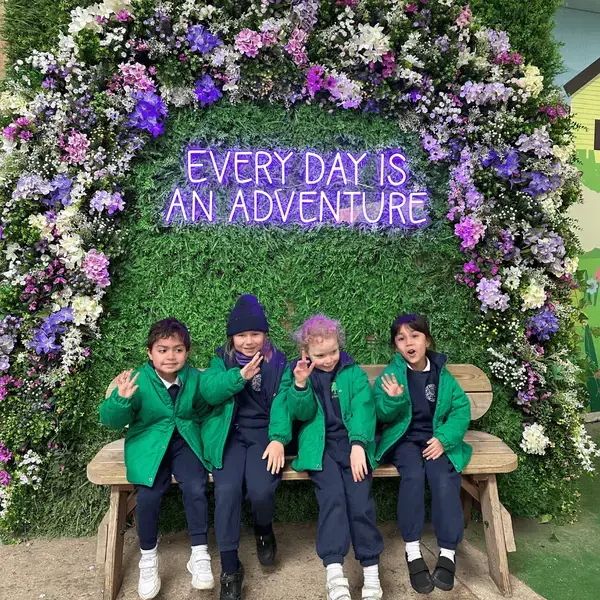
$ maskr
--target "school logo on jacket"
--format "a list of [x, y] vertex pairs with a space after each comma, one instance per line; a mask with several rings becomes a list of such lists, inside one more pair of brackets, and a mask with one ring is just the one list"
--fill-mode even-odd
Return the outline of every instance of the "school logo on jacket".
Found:
[[261, 373], [259, 373], [253, 377], [251, 381], [251, 386], [253, 391], [257, 392], [261, 392], [262, 377]]
[[425, 389], [425, 394], [428, 401], [432, 403], [435, 403], [437, 399], [437, 388], [436, 384], [428, 384]]
[[337, 383], [334, 381], [331, 386], [331, 396], [333, 400], [339, 400], [337, 387]]

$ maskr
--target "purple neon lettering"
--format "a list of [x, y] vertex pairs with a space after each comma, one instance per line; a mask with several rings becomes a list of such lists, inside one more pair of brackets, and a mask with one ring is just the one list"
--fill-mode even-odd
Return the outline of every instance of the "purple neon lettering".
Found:
[[[273, 200], [270, 194], [269, 194], [263, 190], [254, 190], [254, 222], [264, 222], [268, 220], [271, 216], [273, 212]], [[258, 203], [259, 205], [258, 198], [259, 194], [268, 199], [269, 205], [269, 210], [266, 216], [259, 218], [258, 214], [259, 210]]]
[[247, 207], [245, 201], [243, 190], [238, 190], [236, 197], [229, 216], [229, 223], [231, 223], [234, 217], [235, 212], [238, 207], [240, 207], [243, 209], [244, 215], [246, 222], [250, 222], [250, 219]]
[[[409, 198], [409, 219], [411, 223], [415, 225], [419, 225], [427, 222], [427, 218], [425, 215], [422, 219], [418, 220], [413, 218], [413, 208], [414, 204], [419, 204], [422, 211], [423, 210], [427, 196], [425, 192], [411, 192]], [[417, 197], [421, 197], [424, 199], [415, 199]]]
[[183, 216], [184, 221], [187, 221], [187, 216], [180, 189], [176, 188], [171, 198], [169, 209], [165, 220], [166, 224], [170, 222], [172, 218], [172, 212], [176, 207], [180, 209]]
[[191, 218], [192, 222], [196, 222], [196, 204], [200, 207], [206, 218], [209, 222], [213, 222], [214, 212], [214, 194], [213, 190], [209, 190], [208, 209], [206, 207], [203, 201], [194, 189], [192, 192], [192, 206], [191, 211], [192, 215]]
[[393, 181], [390, 175], [387, 176], [387, 180], [391, 185], [396, 187], [404, 184], [407, 178], [407, 175], [403, 167], [400, 167], [394, 163], [394, 158], [398, 157], [404, 162], [406, 162], [406, 158], [400, 153], [393, 153], [389, 158], [389, 164], [393, 169], [401, 174], [401, 181]]
[[192, 149], [187, 151], [187, 170], [188, 180], [192, 183], [202, 183], [208, 180], [206, 177], [198, 178], [200, 179], [195, 178], [192, 172], [192, 168], [200, 168], [204, 167], [204, 162], [193, 162], [196, 156], [205, 154], [211, 151], [204, 149]]

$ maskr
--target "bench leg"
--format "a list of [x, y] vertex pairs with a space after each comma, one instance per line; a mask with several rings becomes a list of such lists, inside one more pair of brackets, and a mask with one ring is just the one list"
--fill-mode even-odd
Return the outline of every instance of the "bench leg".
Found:
[[98, 527], [97, 537], [96, 566], [99, 569], [103, 569], [106, 561], [106, 551], [108, 536], [108, 526], [110, 518], [110, 509], [109, 509]]
[[495, 475], [489, 475], [484, 479], [479, 481], [481, 507], [484, 526], [490, 574], [502, 594], [507, 597], [513, 596], [510, 579], [502, 514]]
[[104, 600], [115, 600], [119, 592], [123, 578], [123, 551], [127, 512], [127, 504], [128, 492], [122, 490], [121, 486], [111, 486], [109, 517], [106, 550], [105, 570], [104, 577]]
[[463, 514], [464, 524], [464, 528], [467, 529], [471, 519], [471, 515], [473, 507], [473, 499], [471, 495], [465, 490], [461, 488], [461, 494]]

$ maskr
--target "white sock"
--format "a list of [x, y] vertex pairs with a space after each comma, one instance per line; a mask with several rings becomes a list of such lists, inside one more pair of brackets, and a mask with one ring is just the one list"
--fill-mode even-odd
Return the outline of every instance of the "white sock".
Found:
[[149, 550], [145, 550], [141, 549], [142, 558], [143, 557], [152, 557], [157, 555], [157, 547], [156, 545], [153, 549]]
[[444, 548], [440, 548], [440, 556], [442, 556], [446, 557], [454, 562], [455, 562], [455, 550], [446, 549]]
[[343, 568], [341, 563], [333, 563], [326, 566], [327, 573], [327, 583], [334, 579], [342, 578], [344, 577]]
[[364, 586], [371, 588], [380, 588], [380, 585], [378, 564], [363, 568], [364, 574]]
[[405, 547], [408, 563], [414, 560], [422, 557], [420, 546], [420, 540], [410, 542], [406, 542]]
[[210, 558], [210, 556], [208, 552], [208, 545], [196, 545], [191, 547], [192, 553], [192, 555], [202, 555], [207, 557], [205, 558]]

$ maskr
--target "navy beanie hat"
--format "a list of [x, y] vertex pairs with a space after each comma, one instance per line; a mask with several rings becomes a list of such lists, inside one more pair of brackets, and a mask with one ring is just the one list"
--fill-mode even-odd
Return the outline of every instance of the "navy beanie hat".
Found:
[[239, 297], [228, 318], [226, 329], [227, 336], [231, 336], [246, 331], [259, 331], [267, 333], [269, 330], [267, 319], [263, 307], [255, 296], [248, 294], [244, 294]]

